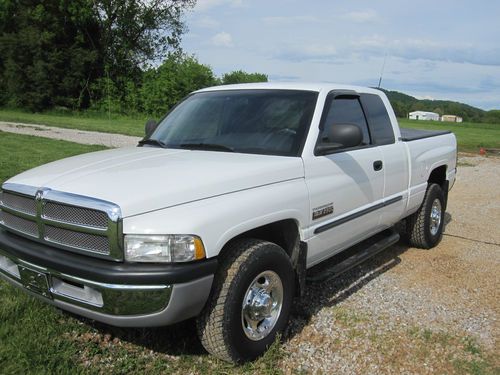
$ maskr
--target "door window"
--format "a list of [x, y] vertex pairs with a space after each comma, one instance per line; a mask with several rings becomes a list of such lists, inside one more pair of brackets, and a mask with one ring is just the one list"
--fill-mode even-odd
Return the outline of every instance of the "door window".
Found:
[[[365, 117], [358, 98], [356, 97], [351, 98], [341, 97], [333, 98], [326, 104], [325, 108], [327, 112], [322, 121], [321, 127], [321, 141], [328, 141], [327, 130], [329, 126], [334, 126], [337, 124], [355, 124], [361, 129], [363, 136], [363, 140], [362, 145], [370, 145], [370, 135]], [[330, 140], [331, 142], [335, 142], [335, 140]]]

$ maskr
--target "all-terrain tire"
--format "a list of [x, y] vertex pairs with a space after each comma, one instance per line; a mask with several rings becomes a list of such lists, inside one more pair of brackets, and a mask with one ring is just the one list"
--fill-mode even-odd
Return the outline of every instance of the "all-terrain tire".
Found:
[[[277, 334], [283, 331], [288, 321], [294, 293], [295, 276], [291, 262], [289, 257], [282, 248], [273, 243], [254, 239], [238, 239], [229, 244], [221, 257], [218, 271], [215, 276], [209, 300], [197, 320], [197, 329], [200, 340], [207, 351], [213, 355], [228, 362], [239, 363], [255, 359], [266, 351], [276, 338]], [[266, 273], [279, 276], [282, 287], [282, 298], [281, 309], [274, 323], [273, 329], [269, 328], [268, 334], [260, 339], [250, 339], [243, 326], [243, 306], [251, 286], [259, 278], [261, 274]]]
[[411, 246], [424, 249], [429, 249], [436, 246], [441, 240], [442, 236], [444, 221], [444, 216], [445, 200], [443, 191], [438, 184], [433, 183], [428, 185], [421, 208], [406, 219], [406, 231], [408, 235], [409, 242]]

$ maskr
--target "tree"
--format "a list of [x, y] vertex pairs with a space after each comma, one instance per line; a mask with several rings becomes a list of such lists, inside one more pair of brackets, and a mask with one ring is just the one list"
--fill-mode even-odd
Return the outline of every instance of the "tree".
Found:
[[59, 105], [75, 108], [86, 108], [102, 94], [102, 90], [93, 93], [91, 88], [100, 87], [103, 80], [111, 81], [116, 88], [119, 96], [126, 92], [128, 87], [141, 85], [142, 69], [168, 55], [180, 53], [180, 39], [185, 27], [181, 19], [182, 12], [194, 5], [195, 0], [1, 0], [0, 8], [0, 104], [4, 103], [39, 110]]
[[92, 50], [91, 42], [83, 30], [92, 30], [96, 25], [84, 10], [82, 1], [25, 1], [3, 1], [0, 6], [0, 78], [3, 83], [4, 100], [10, 104], [38, 110], [55, 105], [73, 106], [79, 101], [81, 89], [88, 80], [92, 78], [91, 67], [96, 61], [98, 57], [96, 52]]
[[156, 68], [152, 68], [145, 72], [142, 87], [140, 91], [140, 96], [143, 103], [143, 111], [149, 114], [159, 116], [163, 115], [180, 100], [192, 91], [206, 87], [215, 85], [217, 81], [210, 67], [199, 63], [194, 57], [180, 55], [176, 56], [173, 55], [166, 59], [160, 67]]
[[195, 5], [195, 0], [87, 0], [99, 27], [99, 36], [94, 42], [103, 58], [105, 67], [112, 78], [135, 73], [139, 67], [144, 67], [154, 61], [161, 61], [170, 53], [179, 52], [181, 36], [185, 31], [185, 26], [181, 19], [183, 11]]
[[484, 121], [490, 123], [500, 124], [500, 110], [489, 110], [491, 111], [487, 111], [485, 116]]
[[222, 78], [222, 84], [234, 84], [243, 83], [264, 82], [268, 81], [267, 75], [260, 73], [248, 73], [241, 70], [237, 70], [239, 71], [235, 71], [228, 73], [224, 74]]

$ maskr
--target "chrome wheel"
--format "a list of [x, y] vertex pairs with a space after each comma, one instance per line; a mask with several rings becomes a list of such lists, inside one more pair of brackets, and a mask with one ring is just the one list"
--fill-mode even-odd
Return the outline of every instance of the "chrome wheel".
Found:
[[430, 215], [430, 233], [434, 236], [438, 233], [440, 226], [442, 218], [442, 208], [441, 203], [439, 199], [435, 199], [432, 204]]
[[283, 303], [283, 284], [278, 274], [272, 271], [264, 271], [254, 278], [246, 292], [242, 304], [241, 319], [244, 333], [250, 340], [257, 341], [266, 337], [273, 329], [279, 319]]

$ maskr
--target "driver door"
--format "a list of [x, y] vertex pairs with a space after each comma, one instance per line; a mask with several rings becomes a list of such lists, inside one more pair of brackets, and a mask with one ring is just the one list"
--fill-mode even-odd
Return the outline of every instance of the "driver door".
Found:
[[351, 148], [339, 148], [327, 155], [316, 155], [305, 160], [306, 183], [309, 189], [312, 214], [310, 224], [310, 250], [308, 254], [308, 267], [313, 265], [366, 238], [379, 231], [381, 211], [376, 208], [383, 200], [384, 179], [382, 154], [378, 147], [372, 144], [367, 124], [358, 95], [339, 95], [331, 94], [327, 97], [320, 127], [320, 137], [317, 142], [322, 143], [327, 125], [344, 124], [356, 124], [364, 134], [362, 144]]

